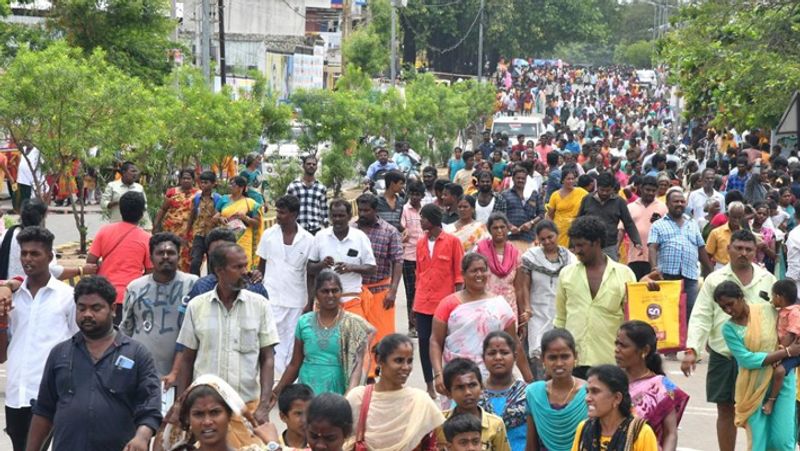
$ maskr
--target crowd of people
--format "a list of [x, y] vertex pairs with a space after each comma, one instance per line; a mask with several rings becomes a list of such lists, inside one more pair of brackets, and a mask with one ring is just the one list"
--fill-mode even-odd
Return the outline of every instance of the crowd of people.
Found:
[[[152, 222], [136, 165], [121, 163], [119, 179], [106, 185], [100, 202], [109, 218], [93, 239], [85, 265], [67, 269], [54, 262], [54, 234], [42, 226], [47, 206], [32, 198], [21, 203], [22, 224], [6, 232], [0, 245], [0, 356], [7, 364], [6, 430], [16, 450], [38, 451], [49, 442], [56, 449], [109, 450], [274, 450], [284, 448], [324, 450], [675, 450], [688, 395], [665, 374], [663, 358], [678, 359], [658, 348], [659, 334], [647, 321], [625, 318], [627, 285], [639, 281], [658, 291], [660, 280], [676, 280], [682, 283], [682, 319], [689, 328], [680, 366], [688, 377], [700, 359], [707, 359], [707, 401], [717, 404], [717, 436], [720, 450], [733, 451], [738, 427], [746, 428], [750, 450], [794, 449], [800, 321], [795, 280], [800, 280], [800, 214], [800, 164], [795, 153], [768, 147], [760, 131], [717, 133], [700, 120], [678, 129], [665, 85], [642, 86], [631, 71], [619, 68], [587, 70], [552, 67], [501, 68], [497, 76], [499, 114], [542, 114], [545, 132], [534, 141], [486, 132], [474, 149], [455, 149], [445, 177], [429, 165], [410, 178], [385, 148], [378, 149], [366, 176], [384, 181], [383, 191], [362, 193], [355, 200], [331, 199], [317, 176], [317, 156], [302, 157], [303, 172], [274, 203], [275, 223], [264, 231], [264, 198], [253, 189], [258, 159], [249, 158], [242, 175], [228, 178], [228, 194], [219, 195], [214, 171], [182, 170]], [[402, 281], [409, 324], [398, 328], [394, 311]], [[415, 359], [420, 362], [425, 387], [408, 384]], [[282, 432], [268, 419], [274, 406], [286, 427]], [[75, 287], [59, 280], [79, 276]]]

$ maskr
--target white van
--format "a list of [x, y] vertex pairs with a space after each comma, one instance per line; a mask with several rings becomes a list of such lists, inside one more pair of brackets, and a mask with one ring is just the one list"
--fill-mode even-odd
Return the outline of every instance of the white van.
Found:
[[525, 143], [529, 140], [536, 142], [541, 135], [545, 133], [545, 128], [542, 120], [544, 116], [535, 114], [528, 116], [501, 116], [495, 117], [492, 124], [491, 133], [493, 137], [497, 133], [505, 133], [509, 138], [510, 143], [516, 143], [516, 137], [521, 134], [525, 136]]

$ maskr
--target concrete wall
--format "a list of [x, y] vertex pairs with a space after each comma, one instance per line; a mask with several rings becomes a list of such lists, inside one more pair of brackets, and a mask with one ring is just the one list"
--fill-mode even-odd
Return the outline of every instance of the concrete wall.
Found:
[[[225, 32], [244, 34], [304, 36], [305, 32], [305, 16], [306, 0], [223, 0], [225, 7]], [[184, 0], [184, 9], [183, 32], [194, 32], [199, 29], [199, 8], [200, 0]], [[215, 13], [212, 17], [213, 22], [212, 27], [216, 32], [218, 28]], [[217, 0], [211, 0], [212, 9], [216, 8]], [[317, 2], [321, 0], [307, 0]]]

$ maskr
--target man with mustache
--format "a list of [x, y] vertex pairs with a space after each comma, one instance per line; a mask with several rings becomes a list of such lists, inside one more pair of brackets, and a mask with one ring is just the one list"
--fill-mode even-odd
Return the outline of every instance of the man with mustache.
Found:
[[172, 367], [176, 341], [180, 330], [179, 313], [183, 301], [199, 277], [178, 270], [178, 262], [181, 249], [181, 239], [172, 233], [157, 233], [149, 239], [150, 258], [153, 264], [154, 272], [134, 280], [128, 285], [123, 305], [123, 316], [120, 326], [122, 332], [140, 342], [152, 353], [159, 376], [163, 377], [169, 373]]
[[[245, 401], [259, 423], [268, 422], [270, 401], [274, 378], [274, 347], [280, 340], [267, 298], [246, 290], [248, 269], [247, 253], [238, 244], [226, 243], [218, 246], [211, 252], [209, 260], [218, 281], [216, 288], [193, 299], [188, 305], [177, 343], [183, 347], [178, 382], [178, 389], [186, 388], [197, 375], [216, 374], [231, 385]], [[246, 427], [239, 419], [232, 419], [228, 434], [228, 444], [236, 449], [256, 443]]]
[[[14, 340], [1, 340], [2, 354], [8, 354], [7, 361], [8, 375], [5, 400], [6, 430], [12, 442], [15, 451], [24, 451], [32, 414], [31, 406], [38, 392], [46, 357], [57, 344], [75, 334], [79, 330], [76, 323], [72, 288], [51, 275], [48, 264], [55, 258], [52, 249], [54, 235], [46, 229], [38, 226], [30, 226], [21, 230], [15, 237], [19, 245], [19, 256], [20, 266], [26, 276], [21, 286], [14, 292], [11, 305], [7, 305], [7, 297], [3, 298], [4, 309], [14, 307], [7, 315], [4, 311], [0, 318], [4, 323], [8, 318], [8, 332]], [[2, 287], [12, 289], [19, 285], [17, 281], [9, 281]]]
[[27, 441], [27, 451], [39, 451], [51, 430], [53, 434], [53, 449], [71, 449], [89, 451], [123, 450], [128, 451], [148, 451], [150, 439], [161, 423], [161, 394], [159, 381], [152, 357], [143, 345], [118, 332], [114, 325], [116, 290], [108, 280], [101, 276], [90, 276], [82, 279], [75, 287], [76, 318], [80, 332], [52, 348], [45, 365], [37, 400], [32, 409], [33, 417]]

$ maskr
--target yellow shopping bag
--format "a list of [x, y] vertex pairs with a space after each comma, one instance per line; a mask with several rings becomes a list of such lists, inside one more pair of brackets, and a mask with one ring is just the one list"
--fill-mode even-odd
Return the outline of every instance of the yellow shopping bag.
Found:
[[686, 295], [683, 289], [683, 281], [658, 281], [659, 291], [649, 291], [646, 283], [627, 283], [627, 302], [625, 312], [626, 320], [641, 320], [651, 325], [656, 332], [658, 341], [657, 346], [659, 352], [677, 352], [685, 348], [687, 330], [686, 317]]

